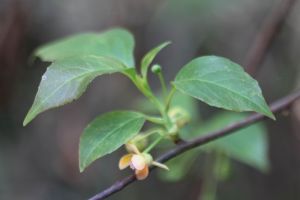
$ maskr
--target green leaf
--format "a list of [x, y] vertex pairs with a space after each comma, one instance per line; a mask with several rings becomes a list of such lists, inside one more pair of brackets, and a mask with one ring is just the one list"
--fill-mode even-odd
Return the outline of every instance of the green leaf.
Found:
[[24, 127], [26, 125], [34, 118], [40, 113], [51, 108], [57, 107], [63, 105], [72, 101], [80, 97], [87, 87], [90, 82], [96, 77], [103, 74], [118, 72], [122, 72], [125, 68], [123, 64], [111, 58], [106, 57], [94, 56], [84, 56], [82, 57], [75, 57], [59, 60], [50, 65], [47, 70], [42, 77], [34, 102], [27, 115], [23, 123]]
[[[267, 171], [269, 167], [268, 150], [268, 142], [266, 133], [267, 133], [266, 129], [262, 123], [258, 123], [242, 129], [233, 134], [219, 139], [213, 142], [206, 145], [207, 150], [214, 149], [220, 150], [222, 152], [226, 152], [228, 156], [239, 161], [255, 168], [263, 172]], [[218, 130], [233, 123], [243, 119], [247, 116], [240, 113], [225, 112], [217, 115], [208, 121], [202, 123], [196, 131], [189, 135], [181, 135], [183, 138], [188, 140], [200, 135], [204, 135], [212, 131]]]
[[167, 162], [166, 164], [170, 170], [166, 171], [160, 170], [158, 173], [159, 177], [164, 181], [174, 182], [182, 180], [191, 170], [192, 166], [194, 163], [199, 154], [199, 151], [194, 149], [176, 157], [173, 159]]
[[136, 112], [124, 111], [118, 111], [114, 112], [107, 113], [98, 117], [90, 123], [84, 131], [80, 138], [79, 155], [80, 170], [81, 172], [89, 165], [94, 161], [99, 158], [114, 151], [134, 137], [139, 132], [143, 125], [145, 120], [144, 115]]
[[164, 48], [172, 42], [165, 42], [163, 43], [149, 51], [143, 58], [141, 64], [141, 72], [143, 77], [147, 77], [147, 72], [150, 65], [158, 53]]
[[112, 57], [119, 60], [128, 67], [134, 67], [134, 59], [133, 55], [134, 47], [134, 40], [132, 34], [125, 30], [117, 28], [101, 33], [84, 33], [71, 36], [52, 42], [41, 47], [36, 50], [35, 55], [39, 57], [45, 61], [53, 61], [63, 59], [69, 57], [85, 56], [89, 55], [104, 56]]
[[265, 101], [262, 95], [262, 93], [257, 81], [252, 78], [237, 64], [225, 58], [213, 56], [203, 56], [193, 60], [183, 67], [177, 75], [174, 82], [175, 87], [180, 91], [196, 98], [212, 106], [218, 107], [239, 112], [244, 111], [255, 111], [265, 115], [275, 120], [275, 118]]

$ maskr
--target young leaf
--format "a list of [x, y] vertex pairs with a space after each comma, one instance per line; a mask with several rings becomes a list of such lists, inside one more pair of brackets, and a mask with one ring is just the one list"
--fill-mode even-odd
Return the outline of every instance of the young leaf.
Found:
[[57, 107], [63, 105], [72, 101], [80, 97], [87, 87], [90, 82], [96, 77], [103, 74], [118, 72], [122, 72], [125, 68], [123, 64], [118, 61], [108, 57], [94, 56], [85, 56], [81, 57], [73, 57], [60, 60], [56, 61], [47, 68], [47, 70], [42, 77], [34, 102], [27, 115], [23, 123], [24, 127], [26, 125], [34, 118], [40, 113], [51, 108]]
[[82, 134], [80, 139], [79, 154], [79, 158], [80, 170], [81, 172], [89, 165], [94, 161], [99, 158], [114, 151], [127, 142], [139, 132], [143, 125], [145, 120], [144, 115], [136, 112], [124, 111], [113, 112], [107, 113], [98, 117], [89, 124]]
[[184, 93], [194, 97], [212, 106], [218, 107], [235, 111], [255, 111], [265, 115], [275, 120], [275, 118], [265, 101], [262, 95], [262, 93], [257, 81], [252, 78], [237, 64], [225, 58], [214, 56], [203, 56], [193, 60], [183, 67], [177, 75], [174, 82], [174, 87]]
[[[226, 152], [228, 156], [243, 163], [253, 167], [263, 172], [267, 171], [269, 167], [267, 133], [265, 128], [262, 123], [258, 123], [242, 129], [233, 134], [206, 145], [207, 150], [216, 149], [222, 152]], [[203, 135], [210, 132], [223, 128], [228, 125], [237, 121], [244, 119], [245, 115], [240, 113], [226, 112], [218, 114], [211, 119], [203, 123], [192, 134], [181, 135], [184, 139], [188, 140], [193, 138], [196, 136]]]
[[132, 34], [125, 30], [116, 28], [102, 33], [84, 33], [71, 36], [67, 37], [51, 43], [45, 45], [36, 50], [35, 55], [39, 57], [45, 61], [53, 61], [58, 60], [69, 57], [84, 56], [91, 55], [112, 57], [119, 60], [128, 67], [134, 67], [134, 60], [133, 56], [134, 44], [134, 40]]
[[154, 48], [145, 55], [142, 60], [141, 65], [141, 72], [143, 77], [147, 77], [147, 72], [150, 65], [158, 53], [165, 47], [171, 43], [169, 42], [165, 42], [163, 43], [158, 46]]

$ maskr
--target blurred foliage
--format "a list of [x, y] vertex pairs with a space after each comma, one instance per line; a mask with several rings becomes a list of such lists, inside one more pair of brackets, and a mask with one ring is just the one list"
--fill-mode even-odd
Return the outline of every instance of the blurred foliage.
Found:
[[166, 172], [161, 170], [158, 172], [159, 177], [164, 181], [168, 181], [173, 182], [180, 181], [187, 176], [188, 173], [191, 172], [192, 167], [197, 158], [197, 157], [199, 154], [200, 153], [199, 150], [192, 150], [179, 156], [167, 162], [167, 166], [168, 166], [170, 170]]
[[[225, 137], [210, 143], [200, 148], [194, 149], [187, 152], [182, 155], [166, 162], [171, 171], [165, 172], [163, 171], [159, 172], [159, 176], [162, 180], [171, 182], [180, 181], [189, 174], [202, 174], [203, 184], [201, 191], [201, 200], [212, 200], [216, 199], [217, 187], [219, 182], [227, 180], [230, 176], [232, 170], [231, 168], [230, 159], [233, 159], [250, 166], [264, 173], [268, 172], [269, 168], [268, 148], [268, 144], [266, 136], [266, 130], [262, 122], [237, 131], [231, 135]], [[239, 113], [224, 112], [216, 115], [210, 119], [202, 122], [197, 129], [192, 132], [187, 132], [181, 133], [182, 138], [189, 140], [225, 127], [233, 123], [244, 119], [247, 115]], [[206, 166], [201, 168], [192, 168], [195, 164], [196, 161], [201, 161], [201, 165]], [[203, 158], [200, 160], [196, 158]]]
[[[204, 148], [209, 151], [212, 149], [217, 149], [217, 150], [225, 153], [232, 158], [237, 160], [243, 163], [251, 166], [263, 172], [267, 171], [269, 167], [268, 154], [268, 149], [267, 132], [265, 127], [262, 123], [258, 123], [237, 131], [231, 135], [219, 139], [206, 145]], [[228, 112], [224, 112], [216, 115], [209, 120], [203, 122], [194, 132], [190, 132], [187, 134], [182, 134], [182, 138], [187, 139], [191, 139], [197, 136], [204, 135], [207, 133], [215, 131], [225, 127], [233, 123], [244, 119], [247, 115], [239, 113]]]

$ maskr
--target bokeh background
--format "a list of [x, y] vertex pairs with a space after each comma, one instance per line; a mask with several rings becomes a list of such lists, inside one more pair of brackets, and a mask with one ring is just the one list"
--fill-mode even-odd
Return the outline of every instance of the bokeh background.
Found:
[[[47, 65], [39, 61], [29, 62], [33, 50], [40, 45], [52, 40], [76, 33], [87, 31], [101, 31], [118, 25], [132, 31], [136, 39], [135, 57], [138, 62], [146, 51], [164, 41], [170, 40], [174, 43], [157, 57], [156, 61], [162, 65], [167, 80], [172, 80], [179, 69], [192, 58], [200, 55], [213, 54], [226, 57], [240, 64], [244, 64], [248, 52], [265, 19], [278, 4], [279, 0], [116, 0], [0, 0], [0, 200], [41, 200], [86, 199], [130, 172], [118, 171], [117, 164], [122, 151], [107, 156], [91, 165], [85, 172], [80, 174], [78, 168], [78, 144], [80, 134], [89, 121], [99, 114], [115, 109], [124, 109], [133, 108], [135, 100], [141, 96], [127, 78], [117, 74], [97, 78], [79, 100], [57, 109], [53, 109], [40, 115], [26, 127], [22, 127], [22, 122], [33, 101], [39, 83]], [[295, 200], [300, 199], [300, 103], [295, 103], [291, 111], [278, 115], [276, 122], [266, 121], [269, 142], [268, 155], [271, 166], [269, 173], [263, 173], [251, 167], [235, 161], [232, 165], [233, 170], [232, 175], [218, 186], [217, 199], [235, 199], [246, 200], [250, 199]], [[300, 50], [300, 3], [296, 2], [279, 32], [274, 39], [256, 75], [267, 101], [270, 102], [286, 95], [299, 88]], [[109, 199], [175, 199], [200, 199], [202, 178], [197, 169], [202, 163], [197, 163], [190, 171], [186, 178], [181, 181], [168, 183], [162, 181], [154, 174], [145, 181], [136, 183], [115, 195]], [[203, 118], [213, 115], [217, 110], [200, 104], [199, 109], [203, 114]], [[158, 88], [158, 80], [151, 76], [152, 88]]]

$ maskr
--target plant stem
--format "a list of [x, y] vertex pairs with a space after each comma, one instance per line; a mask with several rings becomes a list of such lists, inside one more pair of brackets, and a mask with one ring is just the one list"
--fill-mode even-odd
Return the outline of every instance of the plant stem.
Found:
[[141, 76], [137, 74], [137, 73], [135, 68], [130, 71], [126, 71], [122, 73], [127, 76], [134, 84], [141, 93], [147, 98], [148, 98], [150, 102], [154, 104], [157, 109], [161, 112], [161, 111], [163, 108], [162, 104], [160, 102], [154, 95], [152, 91], [146, 78], [142, 78]]
[[148, 137], [156, 133], [158, 133], [162, 132], [162, 130], [157, 128], [153, 128], [155, 129], [151, 129], [146, 132], [137, 140], [135, 141], [138, 141]]
[[167, 97], [166, 96], [165, 107], [166, 111], [168, 111], [171, 101], [176, 91], [176, 89], [173, 85], [172, 87]]
[[203, 188], [200, 195], [200, 200], [214, 200], [216, 199], [218, 183], [223, 177], [222, 171], [224, 166], [224, 156], [226, 156], [222, 154], [222, 152], [217, 151], [213, 151], [210, 155], [206, 155], [208, 156], [208, 158], [206, 162], [204, 180], [203, 184]]
[[215, 160], [214, 153], [210, 154], [207, 154], [206, 156], [204, 169], [203, 180], [201, 188], [200, 195], [198, 198], [198, 200], [214, 200], [217, 186], [215, 177], [214, 176], [214, 172]]
[[164, 135], [160, 135], [160, 136], [155, 139], [157, 140], [153, 140], [155, 141], [149, 145], [143, 152], [144, 153], [148, 153], [150, 151], [163, 139]]
[[[137, 74], [135, 70], [133, 71], [124, 73], [126, 76], [130, 78], [130, 79], [135, 85], [138, 89], [145, 97], [149, 99], [149, 101], [153, 103], [160, 113], [164, 121], [163, 124], [167, 130], [171, 129], [172, 127], [172, 123], [167, 114], [167, 109], [166, 109], [164, 104], [160, 102], [158, 98], [154, 95], [146, 78], [144, 78]], [[159, 122], [155, 119], [151, 118], [149, 118], [149, 121], [153, 120], [153, 122]]]
[[161, 85], [164, 99], [166, 100], [167, 96], [167, 89], [164, 77], [163, 76], [162, 72], [161, 72], [159, 73], [158, 74], [158, 75]]
[[145, 115], [144, 115], [146, 119], [147, 120], [153, 123], [159, 124], [160, 125], [164, 125], [164, 119], [160, 118], [161, 117], [156, 117]]

